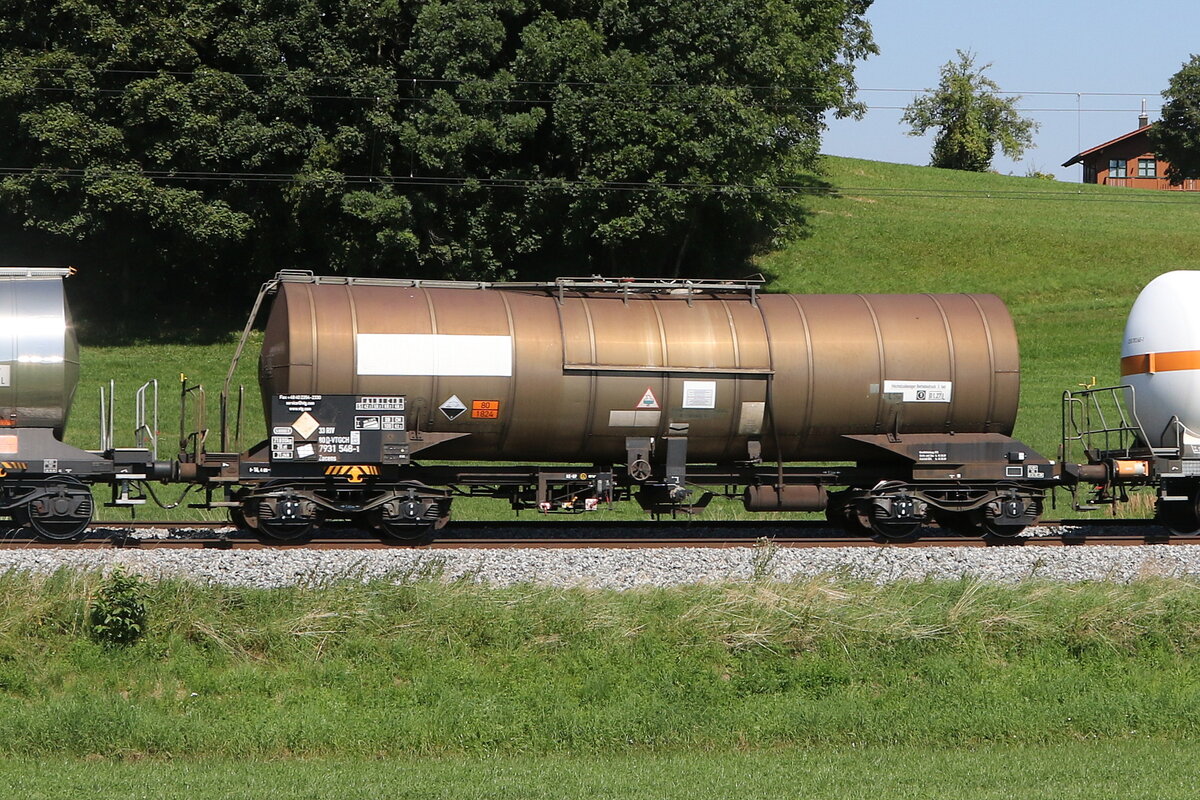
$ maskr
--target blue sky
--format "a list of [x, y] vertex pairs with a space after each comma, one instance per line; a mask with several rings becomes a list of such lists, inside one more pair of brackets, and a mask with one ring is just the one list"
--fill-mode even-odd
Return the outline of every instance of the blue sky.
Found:
[[956, 49], [975, 51], [978, 63], [992, 63], [988, 75], [1005, 91], [1022, 93], [1021, 113], [1041, 123], [1034, 144], [1018, 163], [998, 154], [992, 165], [998, 172], [1023, 175], [1032, 168], [1056, 174], [1061, 180], [1081, 181], [1083, 168], [1058, 166], [1076, 153], [1135, 129], [1143, 97], [1154, 121], [1168, 81], [1193, 52], [1200, 53], [1200, 0], [1149, 0], [1140, 3], [1095, 0], [876, 0], [868, 14], [880, 52], [857, 66], [858, 99], [871, 108], [862, 120], [830, 120], [821, 150], [827, 154], [922, 165], [928, 163], [933, 136], [911, 137], [900, 123], [903, 108], [922, 90], [936, 86], [939, 66], [954, 58]]

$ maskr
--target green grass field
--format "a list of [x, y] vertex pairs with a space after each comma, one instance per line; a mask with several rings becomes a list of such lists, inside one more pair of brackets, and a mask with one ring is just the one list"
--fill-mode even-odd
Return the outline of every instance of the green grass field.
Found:
[[732, 797], [766, 800], [873, 798], [893, 800], [1006, 800], [1016, 797], [1080, 800], [1115, 797], [1131, 800], [1191, 800], [1200, 789], [1194, 767], [1200, 748], [1193, 742], [1151, 741], [1134, 743], [1080, 742], [1035, 746], [995, 745], [980, 750], [900, 747], [836, 748], [782, 748], [769, 751], [585, 756], [508, 756], [481, 758], [449, 757], [412, 759], [247, 761], [108, 761], [48, 760], [35, 763], [0, 760], [0, 792], [27, 800], [57, 800], [65, 797], [180, 799], [287, 797], [291, 800], [529, 800], [576, 798], [612, 800], [727, 800]]
[[165, 581], [150, 587], [148, 636], [130, 648], [108, 648], [91, 641], [85, 610], [98, 581], [94, 575], [64, 574], [45, 579], [0, 574], [0, 758], [376, 758], [709, 751], [790, 747], [985, 747], [991, 744], [1049, 745], [1073, 741], [1193, 740], [1200, 735], [1199, 594], [1194, 583], [1148, 579], [1129, 586], [1032, 584], [1010, 588], [971, 582], [872, 585], [837, 578], [625, 591], [519, 587], [501, 589], [439, 580], [432, 560], [423, 576], [399, 576], [401, 584], [338, 582], [284, 589], [250, 590]]
[[[825, 178], [837, 192], [807, 199], [812, 212], [806, 235], [760, 260], [773, 291], [823, 293], [860, 292], [993, 292], [1004, 298], [1016, 320], [1023, 356], [1023, 387], [1017, 436], [1052, 458], [1058, 454], [1061, 393], [1096, 379], [1102, 386], [1117, 382], [1120, 337], [1127, 311], [1142, 286], [1159, 273], [1178, 268], [1200, 268], [1200, 195], [1110, 188], [827, 157]], [[117, 380], [118, 443], [132, 444], [132, 391], [151, 377], [161, 382], [162, 458], [174, 454], [178, 437], [179, 373], [208, 386], [208, 424], [215, 433], [218, 423], [217, 399], [237, 337], [232, 333], [227, 341], [211, 344], [140, 344], [127, 347], [89, 347], [85, 336], [83, 376], [67, 438], [81, 447], [96, 447], [98, 426], [97, 394], [110, 378]], [[258, 441], [264, 433], [255, 376], [257, 347], [250, 347], [236, 378], [248, 390], [242, 445]], [[457, 519], [506, 519], [512, 514], [501, 501], [456, 500]], [[197, 511], [163, 512], [149, 509], [141, 513], [151, 518], [196, 518]], [[739, 516], [738, 504], [716, 503], [711, 515]], [[639, 512], [628, 507], [615, 514], [619, 518], [639, 518]], [[103, 509], [105, 518], [127, 518], [127, 511]], [[229, 299], [250, 309], [253, 297]]]
[[124, 650], [91, 642], [85, 612], [98, 576], [68, 572], [45, 578], [0, 574], [0, 790], [11, 797], [416, 797], [908, 797], [998, 798], [1003, 797], [1185, 797], [1196, 790], [1200, 592], [1194, 583], [1147, 579], [1129, 586], [1029, 584], [1007, 588], [971, 582], [871, 585], [836, 579], [626, 591], [521, 587], [497, 589], [439, 580], [434, 563], [399, 585], [348, 581], [277, 590], [249, 590], [164, 581], [149, 588], [147, 638]]

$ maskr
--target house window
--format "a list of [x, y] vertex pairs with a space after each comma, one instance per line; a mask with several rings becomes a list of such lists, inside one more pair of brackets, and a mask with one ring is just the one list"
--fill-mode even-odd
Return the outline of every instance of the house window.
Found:
[[1142, 178], [1153, 178], [1157, 177], [1156, 170], [1156, 159], [1150, 158], [1140, 158], [1138, 161], [1138, 176]]
[[1085, 164], [1084, 169], [1084, 183], [1097, 183], [1097, 168], [1091, 164]]
[[1111, 159], [1109, 163], [1109, 178], [1123, 178], [1127, 177], [1126, 166], [1126, 161], [1118, 159]]

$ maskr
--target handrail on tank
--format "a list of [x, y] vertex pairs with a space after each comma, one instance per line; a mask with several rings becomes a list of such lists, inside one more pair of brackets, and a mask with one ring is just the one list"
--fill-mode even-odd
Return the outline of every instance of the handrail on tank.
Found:
[[518, 282], [435, 280], [344, 276], [318, 276], [309, 271], [287, 270], [279, 272], [271, 283], [290, 282], [325, 285], [380, 286], [482, 290], [551, 291], [562, 293], [566, 291], [598, 291], [628, 294], [663, 293], [685, 295], [705, 293], [748, 293], [753, 301], [767, 280], [760, 274], [735, 280], [664, 278], [607, 278], [596, 275], [585, 277], [559, 277], [552, 281]]
[[271, 279], [263, 283], [258, 293], [240, 337], [224, 381], [220, 397], [220, 428], [221, 452], [229, 452], [228, 409], [229, 391], [242, 354], [265, 298], [276, 291], [280, 282], [321, 282], [310, 270], [281, 270]]

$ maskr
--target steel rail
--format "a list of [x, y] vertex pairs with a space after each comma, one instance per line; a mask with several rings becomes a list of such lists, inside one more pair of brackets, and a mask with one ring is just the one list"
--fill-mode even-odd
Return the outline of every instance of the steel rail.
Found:
[[[849, 536], [821, 521], [771, 522], [745, 521], [705, 522], [616, 522], [556, 524], [541, 521], [457, 523], [430, 545], [418, 545], [425, 549], [559, 549], [598, 548], [621, 549], [686, 547], [699, 548], [751, 547], [767, 542], [780, 547], [901, 547], [984, 547], [1007, 546], [1042, 547], [1093, 545], [1115, 546], [1200, 544], [1200, 536], [1174, 534], [1150, 520], [1065, 520], [1041, 525], [1061, 532], [1038, 537], [978, 538], [944, 535], [934, 528], [915, 541], [881, 541], [865, 536]], [[355, 529], [320, 531], [313, 538], [302, 542], [264, 542], [223, 522], [159, 522], [117, 523], [94, 523], [85, 539], [76, 543], [39, 542], [26, 530], [0, 531], [0, 549], [210, 549], [233, 550], [285, 549], [384, 549], [417, 547], [410, 544], [385, 542]], [[137, 536], [148, 529], [164, 529], [170, 538]]]

